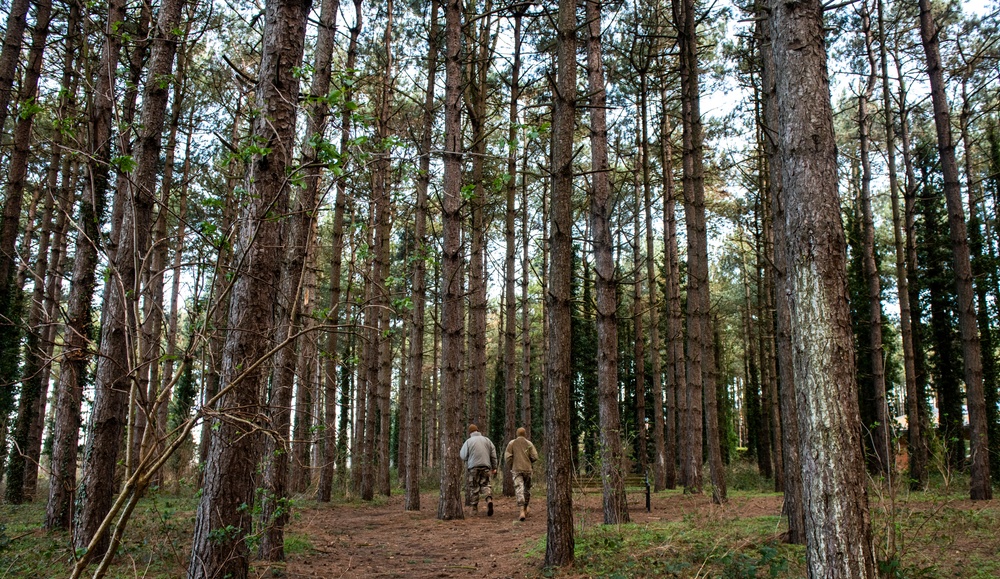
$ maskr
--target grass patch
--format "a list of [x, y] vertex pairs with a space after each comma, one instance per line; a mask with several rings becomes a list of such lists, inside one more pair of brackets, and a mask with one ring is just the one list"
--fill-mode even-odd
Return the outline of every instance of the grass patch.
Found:
[[314, 549], [314, 545], [308, 536], [290, 533], [286, 533], [284, 545], [285, 554], [290, 556], [312, 552]]
[[894, 494], [888, 484], [871, 485], [870, 490], [870, 501], [876, 552], [881, 575], [890, 578], [1000, 577], [1000, 561], [997, 557], [1000, 540], [1000, 506], [994, 502], [972, 502], [968, 500], [967, 489], [953, 484], [947, 487], [939, 483], [925, 492], [910, 492], [897, 486]]
[[[197, 501], [192, 497], [166, 497], [153, 492], [136, 507], [108, 577], [128, 577], [171, 578], [185, 575], [190, 554], [190, 538]], [[70, 534], [64, 531], [49, 532], [40, 527], [45, 517], [45, 501], [40, 501], [30, 504], [0, 506], [0, 519], [5, 526], [0, 535], [0, 577], [37, 578], [69, 576], [74, 564], [74, 551]]]
[[774, 516], [751, 519], [711, 520], [690, 515], [682, 521], [639, 525], [597, 526], [587, 530], [576, 539], [576, 571], [589, 576], [610, 577], [665, 576], [669, 577], [706, 576], [733, 578], [766, 577], [800, 577], [805, 574], [804, 547], [780, 544], [774, 532], [777, 521]]
[[756, 464], [746, 460], [736, 460], [726, 467], [725, 475], [728, 491], [749, 491], [763, 493], [769, 493], [774, 492], [774, 482], [773, 478], [768, 478], [761, 475]]

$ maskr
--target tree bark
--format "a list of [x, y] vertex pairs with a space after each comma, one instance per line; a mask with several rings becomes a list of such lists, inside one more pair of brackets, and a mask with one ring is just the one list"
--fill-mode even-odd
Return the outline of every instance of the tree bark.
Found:
[[462, 440], [460, 392], [462, 379], [461, 359], [463, 319], [461, 249], [461, 176], [462, 154], [461, 123], [461, 82], [462, 16], [460, 0], [445, 0], [445, 73], [445, 134], [442, 215], [443, 239], [442, 257], [443, 299], [441, 316], [443, 364], [440, 392], [442, 403], [440, 410], [440, 492], [437, 519], [448, 520], [464, 518], [461, 492], [464, 467], [458, 455]]
[[715, 332], [709, 324], [706, 333], [711, 339], [707, 345], [706, 352], [706, 384], [704, 397], [705, 403], [705, 427], [707, 439], [709, 465], [713, 489], [713, 504], [724, 504], [727, 500], [727, 489], [724, 468], [722, 461], [718, 415], [718, 394], [717, 387], [718, 381], [717, 360]]
[[705, 353], [710, 341], [706, 335], [709, 300], [708, 285], [707, 234], [705, 218], [703, 159], [703, 140], [699, 101], [700, 97], [697, 56], [697, 37], [694, 0], [673, 0], [674, 21], [678, 31], [682, 93], [684, 209], [686, 219], [688, 255], [686, 395], [686, 417], [687, 439], [684, 447], [685, 457], [683, 461], [685, 492], [702, 493], [703, 412], [702, 402], [705, 391]]
[[410, 384], [407, 423], [408, 437], [406, 442], [405, 465], [405, 510], [420, 510], [421, 450], [421, 418], [423, 414], [423, 382], [425, 319], [427, 293], [426, 282], [426, 265], [432, 249], [428, 243], [426, 230], [431, 153], [434, 120], [435, 86], [437, 73], [440, 29], [438, 23], [439, 0], [432, 0], [429, 11], [429, 36], [427, 64], [427, 81], [423, 111], [420, 153], [420, 167], [417, 182], [414, 221], [415, 255], [412, 277], [413, 308], [411, 315], [411, 328], [408, 375]]
[[892, 98], [890, 92], [890, 80], [888, 70], [887, 39], [884, 26], [884, 11], [883, 2], [879, 0], [877, 7], [883, 103], [887, 161], [892, 212], [896, 273], [897, 296], [900, 310], [900, 324], [903, 353], [906, 403], [910, 490], [918, 490], [926, 484], [925, 461], [918, 456], [922, 451], [922, 435], [919, 417], [912, 319], [909, 295], [909, 274], [907, 269], [902, 217], [899, 204], [899, 187], [897, 173], [895, 135], [895, 125], [892, 114]]
[[771, 3], [770, 23], [775, 71], [783, 71], [776, 77], [777, 135], [782, 162], [781, 201], [785, 210], [784, 220], [775, 226], [784, 232], [793, 364], [798, 415], [799, 441], [807, 542], [807, 564], [812, 577], [875, 577], [874, 551], [868, 510], [855, 377], [855, 365], [846, 280], [846, 247], [836, 186], [836, 155], [823, 32], [822, 7], [818, 1], [790, 4], [777, 0]]
[[[208, 322], [211, 333], [203, 353], [203, 366], [207, 375], [201, 393], [203, 404], [208, 405], [216, 396], [220, 389], [222, 356], [226, 338], [225, 330], [231, 294], [229, 283], [233, 262], [233, 255], [228, 243], [220, 243], [218, 249], [208, 301], [211, 313]], [[222, 198], [223, 203], [222, 220], [220, 231], [224, 232], [227, 240], [232, 238], [236, 217], [234, 213], [238, 204], [236, 190], [243, 164], [230, 163]], [[203, 420], [200, 436], [199, 453], [199, 486], [203, 481], [204, 468], [207, 462], [213, 424], [213, 420]], [[244, 94], [239, 94], [236, 100], [231, 129], [231, 140], [235, 147], [241, 143], [242, 113], [244, 104]]]
[[[642, 173], [640, 167], [633, 167], [633, 235], [631, 245], [633, 250], [632, 277], [633, 294], [632, 299], [633, 345], [635, 413], [636, 461], [642, 474], [646, 473], [648, 463], [646, 412], [645, 342], [643, 292], [642, 293], [643, 277], [641, 230], [642, 201], [641, 188]], [[636, 138], [640, 157], [645, 154], [641, 138], [641, 132], [637, 131]], [[640, 165], [645, 161], [638, 160]]]
[[557, 23], [556, 54], [557, 67], [554, 90], [551, 157], [552, 161], [551, 224], [549, 243], [551, 261], [546, 292], [546, 301], [549, 318], [546, 391], [545, 436], [547, 499], [547, 535], [544, 565], [548, 567], [572, 566], [574, 558], [574, 534], [572, 504], [572, 472], [570, 440], [571, 344], [571, 306], [572, 244], [573, 140], [577, 94], [576, 77], [576, 33], [577, 25], [575, 0], [560, 0]]
[[680, 271], [678, 254], [673, 167], [673, 156], [670, 119], [667, 109], [666, 87], [661, 85], [661, 164], [663, 172], [664, 216], [664, 245], [666, 288], [667, 333], [666, 338], [668, 366], [666, 393], [665, 438], [666, 469], [665, 474], [665, 488], [672, 489], [676, 486], [676, 467], [677, 459], [679, 403], [686, 380], [683, 346], [684, 341], [680, 293]]
[[[522, 248], [521, 265], [521, 390], [520, 410], [522, 427], [526, 429], [526, 437], [531, 438], [532, 424], [531, 341], [531, 320], [529, 312], [529, 273], [531, 269], [529, 254], [529, 216], [527, 210], [522, 210], [520, 235]], [[528, 207], [528, 192], [526, 171], [522, 171], [522, 182], [521, 205], [522, 209]], [[526, 169], [528, 160], [527, 146], [522, 162], [522, 168]]]
[[590, 218], [593, 235], [594, 267], [596, 278], [597, 372], [599, 407], [603, 518], [604, 523], [610, 525], [630, 522], [623, 480], [624, 474], [623, 451], [618, 400], [618, 358], [617, 293], [610, 224], [610, 217], [614, 209], [610, 185], [607, 143], [606, 92], [602, 52], [601, 23], [602, 5], [599, 0], [588, 0], [585, 6], [588, 36], [587, 45], [587, 60], [590, 125], [592, 188], [590, 203]]
[[[313, 66], [315, 71], [309, 93], [310, 114], [302, 149], [303, 181], [288, 225], [289, 231], [282, 262], [280, 299], [285, 301], [285, 309], [279, 315], [275, 340], [289, 340], [299, 329], [300, 308], [303, 296], [304, 265], [311, 251], [314, 216], [317, 209], [318, 188], [321, 168], [318, 157], [317, 141], [322, 143], [328, 109], [326, 97], [330, 82], [332, 53], [339, 0], [323, 0], [321, 8]], [[302, 343], [301, 338], [284, 346], [275, 356], [272, 392], [274, 397], [270, 404], [271, 420], [277, 434], [266, 441], [264, 485], [266, 492], [262, 502], [264, 532], [261, 537], [260, 556], [269, 561], [284, 561], [283, 528], [290, 514], [287, 504], [289, 479], [288, 472], [290, 410], [293, 383], [295, 379], [296, 343]]]
[[97, 245], [100, 241], [100, 221], [103, 216], [109, 173], [114, 78], [121, 47], [121, 37], [117, 30], [122, 26], [125, 15], [125, 0], [109, 0], [107, 13], [106, 40], [102, 50], [91, 110], [88, 148], [90, 153], [78, 221], [80, 225], [76, 240], [72, 282], [67, 308], [66, 337], [59, 379], [50, 489], [45, 526], [50, 529], [69, 529], [76, 485], [76, 466], [82, 396], [82, 385], [90, 355], [88, 349], [91, 336], [91, 305], [96, 281]]
[[988, 440], [982, 362], [973, 291], [971, 266], [966, 224], [962, 203], [955, 149], [951, 133], [949, 111], [938, 44], [939, 28], [935, 22], [929, 0], [919, 0], [921, 38], [927, 61], [938, 146], [941, 163], [956, 281], [958, 308], [970, 429], [970, 499], [975, 500], [988, 500], [992, 498], [988, 454]]
[[659, 312], [661, 306], [657, 298], [657, 279], [655, 267], [653, 239], [652, 200], [649, 156], [647, 78], [644, 74], [642, 78], [643, 86], [640, 95], [642, 127], [642, 167], [645, 221], [646, 273], [648, 292], [650, 324], [650, 356], [652, 379], [654, 467], [653, 485], [656, 492], [666, 488], [666, 456], [664, 434], [663, 385], [660, 353]]
[[487, 390], [486, 369], [486, 297], [485, 262], [486, 240], [485, 221], [486, 189], [484, 185], [484, 172], [487, 148], [486, 135], [487, 96], [489, 89], [487, 81], [494, 46], [492, 0], [486, 0], [482, 15], [473, 14], [475, 3], [469, 1], [466, 15], [468, 49], [471, 58], [468, 67], [468, 84], [466, 92], [466, 108], [472, 131], [471, 140], [471, 184], [473, 193], [469, 203], [471, 214], [469, 277], [469, 327], [467, 339], [469, 354], [469, 368], [467, 378], [469, 401], [469, 421], [481, 426], [487, 422], [486, 405]]
[[[146, 282], [139, 349], [142, 365], [139, 369], [138, 401], [145, 403], [131, 407], [136, 417], [136, 424], [146, 427], [133, 433], [133, 445], [128, 450], [131, 455], [126, 462], [131, 473], [144, 456], [163, 449], [171, 392], [162, 390], [169, 387], [170, 381], [165, 375], [161, 377], [160, 363], [165, 360], [162, 347], [165, 277], [167, 269], [169, 242], [167, 238], [167, 216], [171, 211], [171, 199], [175, 181], [174, 176], [178, 129], [184, 108], [187, 85], [185, 51], [178, 52], [176, 77], [181, 81], [174, 84], [172, 102], [158, 210], [153, 226], [151, 251], [152, 257], [144, 275]], [[172, 339], [176, 340], [176, 310], [170, 320], [174, 330]], [[180, 42], [185, 44], [190, 27], [189, 23]], [[162, 481], [162, 472], [154, 475], [158, 483]], [[145, 425], [147, 415], [153, 423]]]
[[785, 498], [783, 510], [788, 522], [789, 541], [794, 544], [804, 544], [806, 540], [801, 463], [799, 457], [799, 438], [797, 400], [792, 354], [790, 304], [790, 263], [788, 259], [782, 176], [783, 161], [779, 147], [779, 116], [774, 52], [770, 49], [772, 29], [763, 17], [760, 21], [762, 41], [761, 57], [763, 64], [762, 80], [764, 96], [764, 145], [767, 158], [767, 197], [774, 238], [773, 250], [774, 304], [773, 322], [775, 329], [775, 353], [781, 425], [782, 466]]
[[[15, 0], [11, 2], [6, 23], [2, 49], [0, 49], [0, 127], [5, 127], [7, 118], [9, 106], [15, 92], [14, 83], [23, 43], [23, 39], [27, 23], [27, 15], [31, 4], [30, 0]], [[12, 267], [14, 256], [5, 256], [4, 267]], [[0, 267], [0, 280], [6, 280], [10, 270], [5, 271]]]
[[315, 420], [319, 403], [316, 361], [318, 357], [318, 347], [314, 330], [315, 321], [313, 317], [314, 307], [313, 299], [316, 294], [316, 249], [317, 245], [315, 223], [311, 223], [310, 239], [307, 243], [307, 251], [299, 309], [299, 330], [301, 334], [297, 340], [299, 347], [297, 358], [296, 381], [296, 405], [295, 409], [292, 444], [292, 460], [288, 484], [289, 491], [297, 493], [305, 493], [311, 483], [312, 457], [315, 439], [313, 433], [318, 425]]
[[914, 272], [913, 278], [908, 278], [908, 300], [911, 310], [911, 335], [913, 346], [914, 385], [912, 397], [907, 396], [908, 448], [910, 456], [910, 478], [922, 481], [921, 488], [926, 485], [928, 460], [927, 432], [931, 429], [925, 399], [927, 383], [927, 374], [920, 330], [921, 308], [919, 299], [920, 281], [916, 275], [917, 261], [915, 223], [917, 184], [910, 144], [909, 113], [905, 76], [899, 73], [901, 69], [898, 54], [895, 49], [893, 54], [899, 88], [899, 101], [900, 144], [905, 174], [905, 184], [903, 188], [903, 209], [902, 222], [905, 260], [907, 272]]
[[[17, 417], [12, 434], [14, 445], [8, 464], [5, 498], [9, 504], [21, 504], [25, 499], [24, 488], [32, 425], [38, 418], [39, 410], [44, 411], [44, 399], [48, 384], [43, 385], [39, 379], [41, 370], [37, 353], [40, 346], [38, 333], [41, 316], [41, 300], [44, 294], [44, 273], [47, 268], [44, 257], [49, 249], [40, 240], [34, 294], [28, 320], [28, 348]], [[0, 252], [13, 254], [13, 243], [7, 247], [8, 227], [13, 226], [11, 243], [16, 237], [28, 167], [32, 126], [35, 115], [29, 108], [19, 114], [14, 133], [13, 151], [8, 166], [3, 238], [4, 247], [0, 247]], [[26, 68], [21, 89], [21, 101], [27, 105], [35, 100], [46, 40], [48, 36], [52, 9], [52, 0], [35, 0], [35, 20]], [[48, 217], [51, 221], [52, 200], [47, 197]], [[12, 282], [9, 278], [0, 278], [0, 283], [8, 284]], [[4, 382], [4, 388], [13, 388]], [[43, 236], [47, 225], [43, 224]]]
[[[126, 20], [122, 45], [123, 57], [128, 63], [128, 72], [124, 77], [124, 87], [123, 94], [117, 108], [120, 117], [117, 150], [119, 159], [133, 158], [135, 144], [133, 139], [138, 138], [138, 130], [135, 118], [142, 76], [150, 45], [150, 22], [152, 18], [152, 2], [142, 1], [138, 7], [138, 14], [134, 17]], [[110, 226], [110, 236], [106, 246], [109, 261], [114, 261], [124, 213], [124, 205], [118, 199], [128, 197], [127, 185], [131, 182], [127, 177], [128, 170], [126, 166], [119, 163], [114, 167], [116, 175]]]
[[269, 347], [274, 292], [279, 285], [279, 230], [283, 221], [270, 216], [287, 212], [289, 183], [286, 176], [292, 165], [299, 83], [295, 71], [302, 61], [306, 23], [311, 3], [307, 0], [274, 0], [266, 5], [264, 39], [255, 106], [260, 111], [253, 128], [254, 142], [263, 143], [263, 151], [253, 156], [247, 178], [248, 200], [240, 214], [241, 228], [235, 251], [237, 268], [232, 286], [229, 313], [229, 331], [223, 356], [222, 375], [223, 396], [220, 400], [204, 476], [203, 492], [197, 512], [188, 576], [193, 579], [228, 576], [241, 579], [248, 577], [248, 549], [244, 538], [250, 533], [252, 512], [242, 505], [253, 505], [253, 473], [260, 455], [259, 436], [252, 431], [262, 420], [259, 393], [266, 377], [260, 364]]
[[[346, 208], [346, 180], [341, 176], [337, 177], [331, 244], [331, 316], [329, 323], [335, 326], [339, 324], [344, 306], [341, 305], [341, 283], [344, 246], [344, 219]], [[342, 368], [344, 363], [338, 352], [339, 329], [335, 328], [327, 334], [326, 350], [329, 357], [326, 366], [326, 384], [327, 404], [325, 415], [329, 421], [336, 411], [331, 407], [331, 401], [336, 400], [335, 393], [339, 377], [336, 369], [338, 362]], [[332, 489], [334, 461], [331, 454], [336, 445], [331, 426], [326, 433], [326, 455], [321, 472], [317, 499], [324, 502], [329, 501]], [[361, 0], [353, 0], [355, 21], [351, 27], [345, 67], [346, 71], [353, 71], [356, 65], [358, 40], [363, 23], [361, 5]], [[350, 108], [345, 105], [342, 112], [339, 150], [341, 157], [345, 156], [349, 145], [352, 115]], [[353, 83], [344, 87], [344, 102], [349, 103], [353, 98]], [[338, 453], [336, 458], [347, 460]]]
[[386, 4], [387, 16], [382, 45], [385, 51], [384, 71], [378, 99], [379, 111], [376, 123], [377, 140], [380, 151], [375, 160], [375, 174], [372, 194], [375, 200], [375, 260], [374, 287], [377, 309], [378, 331], [373, 350], [376, 372], [368, 374], [377, 386], [375, 393], [380, 423], [378, 439], [378, 452], [376, 482], [378, 492], [384, 496], [390, 496], [390, 404], [392, 353], [389, 320], [390, 297], [387, 285], [390, 263], [390, 235], [392, 220], [392, 203], [389, 191], [390, 183], [391, 153], [389, 124], [395, 85], [395, 63], [392, 52], [393, 0], [388, 0]]
[[989, 284], [988, 277], [989, 259], [984, 253], [985, 240], [981, 226], [978, 207], [981, 196], [977, 191], [978, 187], [973, 167], [973, 146], [969, 126], [972, 109], [967, 90], [968, 75], [964, 75], [961, 84], [962, 107], [960, 115], [960, 133], [964, 151], [964, 170], [968, 189], [967, 196], [969, 212], [969, 240], [971, 265], [973, 274], [977, 313], [977, 324], [981, 340], [982, 365], [984, 378], [984, 409], [987, 435], [993, 448], [988, 449], [988, 462], [992, 473], [1000, 466], [1000, 455], [996, 438], [1000, 433], [997, 422], [997, 378], [998, 372], [994, 341], [994, 334], [989, 313], [987, 289]]
[[[516, 372], [516, 316], [515, 271], [516, 242], [515, 231], [515, 202], [517, 186], [517, 165], [519, 145], [518, 136], [518, 107], [521, 58], [522, 19], [527, 6], [522, 4], [514, 7], [514, 56], [511, 70], [509, 115], [508, 122], [508, 151], [505, 218], [504, 229], [506, 247], [504, 276], [505, 284], [504, 359], [505, 441], [513, 440], [516, 436], [517, 423]], [[515, 496], [513, 474], [503, 460], [503, 495], [509, 497]], [[522, 211], [527, 211], [527, 207], [522, 207]]]
[[[92, 428], [86, 449], [79, 492], [82, 504], [74, 534], [74, 543], [79, 548], [87, 547], [111, 506], [115, 489], [109, 482], [113, 479], [128, 412], [128, 394], [131, 388], [134, 369], [130, 364], [130, 334], [133, 341], [138, 325], [133, 304], [140, 295], [140, 276], [149, 246], [155, 192], [169, 84], [161, 79], [170, 78], [180, 31], [179, 26], [182, 0], [168, 0], [161, 5], [152, 40], [153, 45], [148, 80], [144, 90], [141, 123], [142, 127], [136, 151], [136, 169], [124, 203], [122, 227], [113, 261], [113, 275], [105, 285], [101, 340], [95, 380], [96, 391], [91, 420]], [[108, 543], [105, 539], [93, 547], [97, 554], [103, 554]]]
[[886, 392], [885, 372], [883, 358], [881, 296], [881, 282], [875, 256], [875, 229], [871, 203], [871, 188], [872, 172], [870, 154], [870, 118], [868, 107], [877, 78], [870, 16], [867, 3], [863, 2], [861, 8], [862, 25], [869, 65], [869, 75], [865, 86], [859, 95], [858, 104], [859, 147], [862, 170], [861, 183], [861, 196], [864, 272], [867, 279], [869, 307], [869, 340], [871, 351], [872, 379], [874, 387], [876, 425], [864, 425], [870, 429], [872, 445], [875, 451], [879, 474], [888, 475], [894, 473], [895, 465], [893, 454], [891, 428]]

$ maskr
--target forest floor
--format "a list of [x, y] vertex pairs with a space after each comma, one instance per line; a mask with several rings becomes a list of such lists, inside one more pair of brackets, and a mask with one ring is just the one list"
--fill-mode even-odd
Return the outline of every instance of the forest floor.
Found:
[[[291, 557], [283, 567], [287, 577], [371, 577], [428, 578], [467, 577], [514, 578], [541, 576], [545, 546], [546, 520], [544, 492], [532, 498], [533, 508], [524, 522], [519, 522], [516, 499], [499, 496], [495, 498], [495, 514], [489, 518], [482, 503], [478, 515], [466, 507], [464, 520], [439, 521], [436, 517], [438, 492], [424, 492], [421, 497], [421, 511], [403, 511], [403, 496], [393, 496], [369, 505], [325, 505], [303, 510], [289, 529], [292, 534], [308, 537], [312, 544], [310, 552]], [[775, 538], [780, 531], [777, 527], [782, 498], [775, 494], [738, 497], [723, 507], [712, 505], [710, 495], [684, 495], [679, 492], [656, 493], [652, 497], [651, 513], [645, 512], [645, 498], [639, 491], [628, 495], [631, 523], [623, 531], [692, 519], [768, 519], [773, 521]], [[575, 529], [578, 534], [602, 523], [601, 496], [598, 492], [578, 495], [574, 500]], [[266, 576], [265, 567], [258, 567], [261, 576]]]
[[[324, 504], [302, 497], [293, 502], [293, 517], [285, 531], [287, 562], [275, 564], [255, 560], [250, 573], [258, 579], [315, 577], [359, 579], [369, 577], [442, 578], [482, 577], [495, 578], [675, 577], [790, 578], [806, 577], [804, 546], [783, 543], [782, 495], [770, 492], [770, 482], [760, 478], [742, 479], [738, 467], [730, 471], [730, 496], [726, 505], [712, 505], [710, 494], [686, 495], [678, 489], [652, 494], [652, 511], [647, 513], [641, 491], [629, 492], [630, 525], [602, 526], [601, 494], [574, 492], [575, 565], [568, 569], [543, 569], [546, 525], [544, 485], [534, 488], [531, 513], [525, 522], [518, 521], [515, 499], [496, 496], [494, 517], [466, 508], [464, 520], [441, 521], [436, 518], [438, 492], [428, 488], [421, 496], [421, 511], [404, 512], [401, 492], [366, 503], [343, 497]], [[967, 500], [967, 486], [959, 479], [946, 489], [934, 485], [928, 492], [891, 494], [885, 485], [868, 485], [876, 552], [882, 578], [1000, 578], [1000, 500], [974, 502]], [[136, 510], [109, 577], [183, 577], [186, 571], [196, 499], [192, 488], [175, 495], [163, 489], [152, 493]], [[67, 577], [73, 558], [68, 533], [46, 533], [38, 527], [44, 516], [44, 503], [13, 506], [0, 504], [0, 579]]]

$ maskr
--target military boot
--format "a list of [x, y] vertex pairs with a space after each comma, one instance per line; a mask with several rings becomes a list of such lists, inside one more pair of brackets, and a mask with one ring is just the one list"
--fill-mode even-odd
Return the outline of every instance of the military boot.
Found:
[[519, 519], [520, 521], [524, 521], [526, 517], [527, 513], [527, 509], [524, 505], [520, 508]]

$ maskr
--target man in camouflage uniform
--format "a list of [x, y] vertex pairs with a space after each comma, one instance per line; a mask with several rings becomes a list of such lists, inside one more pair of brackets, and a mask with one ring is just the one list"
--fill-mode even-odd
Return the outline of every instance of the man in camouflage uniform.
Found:
[[487, 502], [487, 515], [492, 516], [494, 511], [492, 499], [491, 478], [496, 472], [498, 461], [495, 445], [486, 437], [481, 434], [475, 424], [468, 425], [469, 437], [463, 445], [460, 451], [460, 458], [467, 463], [468, 501], [472, 506], [473, 513], [477, 513], [480, 495], [484, 495]]
[[529, 511], [531, 480], [533, 469], [533, 464], [538, 458], [537, 450], [531, 442], [526, 439], [526, 429], [520, 426], [517, 430], [517, 438], [509, 442], [504, 453], [506, 467], [512, 472], [517, 503], [520, 508], [519, 520], [524, 521]]

